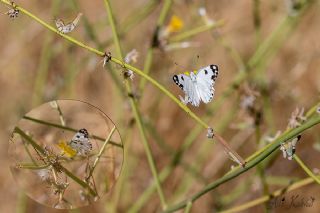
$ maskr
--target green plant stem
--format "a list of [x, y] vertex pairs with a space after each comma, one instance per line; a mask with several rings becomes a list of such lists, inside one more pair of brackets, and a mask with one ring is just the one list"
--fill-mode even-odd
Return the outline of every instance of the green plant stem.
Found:
[[263, 152], [258, 156], [250, 161], [246, 164], [246, 167], [242, 168], [238, 167], [234, 169], [230, 172], [225, 175], [221, 178], [209, 184], [200, 191], [188, 199], [181, 202], [175, 205], [171, 206], [169, 206], [167, 210], [164, 212], [173, 212], [179, 209], [181, 209], [185, 207], [189, 201], [193, 202], [208, 192], [216, 188], [220, 185], [238, 176], [246, 171], [250, 169], [262, 161], [272, 153], [279, 148], [281, 143], [291, 139], [302, 133], [304, 131], [320, 123], [320, 116], [316, 116], [318, 117], [312, 118], [299, 127], [293, 129], [285, 134], [284, 134], [274, 141], [268, 149]]
[[313, 179], [314, 179], [316, 183], [320, 184], [320, 178], [319, 178], [315, 175], [313, 173], [303, 162], [297, 155], [298, 154], [294, 154], [293, 159], [294, 157], [294, 159], [306, 173], [308, 175]]
[[188, 202], [186, 207], [184, 213], [189, 213], [191, 211], [192, 205], [193, 204], [190, 200], [190, 202]]
[[[90, 194], [94, 196], [95, 198], [97, 195], [97, 193], [86, 183], [76, 176], [71, 172], [61, 165], [60, 166], [61, 171], [63, 172], [77, 183], [84, 188], [89, 190]], [[43, 148], [39, 145], [30, 137], [22, 130], [18, 127], [15, 127], [14, 132], [18, 134], [23, 138], [27, 140], [37, 151], [41, 153], [41, 155], [46, 156], [46, 154]]]
[[[151, 151], [149, 144], [147, 140], [144, 125], [143, 127], [141, 116], [134, 98], [130, 98], [130, 104], [133, 111], [134, 116], [138, 126], [142, 141], [144, 146], [151, 171], [156, 182], [157, 189], [162, 206], [163, 210], [167, 207], [164, 196], [159, 179], [158, 174], [154, 160]], [[122, 53], [118, 35], [112, 13], [111, 4], [110, 6], [109, 0], [104, 0], [105, 5], [108, 15], [109, 22], [111, 26], [112, 32], [113, 37], [117, 53], [121, 58], [122, 60]], [[132, 89], [130, 81], [126, 80], [125, 82], [125, 86], [128, 93], [130, 94], [132, 93]]]
[[16, 165], [16, 168], [23, 169], [35, 170], [39, 170], [47, 168], [51, 165], [50, 164], [44, 165], [35, 165], [34, 163], [30, 164], [31, 163], [20, 163]]
[[[154, 33], [151, 43], [147, 51], [144, 64], [143, 71], [145, 74], [149, 75], [151, 68], [153, 60], [153, 58], [154, 50], [159, 47], [155, 45], [158, 41], [159, 29], [160, 31], [170, 10], [172, 4], [172, 0], [165, 0], [158, 19], [157, 22], [157, 24], [155, 28], [153, 33]], [[144, 78], [140, 80], [139, 86], [139, 90], [138, 90], [141, 95], [144, 91], [144, 90], [146, 83], [146, 79]]]
[[63, 113], [57, 101], [56, 100], [52, 101], [55, 103], [57, 107], [56, 108], [58, 112], [61, 125], [64, 126], [66, 126], [66, 124]]
[[[226, 213], [241, 212], [246, 210], [250, 208], [258, 205], [268, 201], [273, 198], [278, 196], [282, 195], [284, 190], [287, 192], [289, 192], [302, 187], [310, 184], [314, 182], [314, 179], [312, 178], [307, 178], [293, 184], [289, 186], [284, 189], [281, 189], [274, 192], [270, 195], [267, 195], [262, 197], [246, 203], [233, 208], [222, 211], [220, 212], [222, 213]], [[320, 178], [320, 176], [317, 176], [317, 178]]]
[[200, 33], [208, 31], [222, 26], [226, 23], [225, 22], [224, 20], [220, 20], [211, 24], [207, 24], [190, 30], [176, 35], [169, 38], [169, 43], [178, 42], [183, 40], [188, 39], [194, 36], [199, 34]]
[[[126, 36], [131, 29], [144, 20], [145, 20], [148, 15], [155, 9], [158, 4], [158, 1], [156, 0], [150, 0], [152, 1], [148, 1], [145, 6], [140, 7], [134, 11], [125, 19], [123, 23], [121, 23], [118, 31], [118, 36], [120, 39]], [[101, 47], [104, 46], [109, 46], [113, 41], [112, 37], [111, 39], [110, 37], [109, 39], [105, 41]]]
[[[59, 124], [49, 122], [41, 120], [27, 116], [23, 116], [23, 119], [29, 120], [40, 124], [50, 126], [61, 129], [73, 132], [78, 132], [79, 130], [80, 129], [75, 129], [67, 126], [63, 126]], [[123, 145], [115, 142], [114, 141], [110, 141], [109, 143], [117, 147], [123, 148]], [[92, 135], [92, 139], [93, 138], [97, 140], [102, 141], [104, 142], [105, 140], [104, 138], [94, 135]]]
[[[32, 97], [32, 106], [36, 106], [43, 102], [43, 95], [44, 97], [43, 91], [45, 91], [45, 88], [48, 74], [49, 70], [49, 62], [53, 54], [52, 48], [50, 48], [50, 46], [53, 40], [53, 34], [49, 32], [47, 32], [44, 39], [44, 43], [42, 47], [39, 65], [38, 65], [35, 79]], [[51, 13], [55, 15], [57, 12], [61, 3], [61, 0], [53, 0], [51, 6]]]
[[110, 132], [108, 136], [100, 149], [100, 150], [96, 158], [95, 159], [95, 160], [89, 174], [87, 179], [89, 180], [89, 179], [92, 175], [101, 157], [105, 150], [107, 143], [108, 145], [110, 141], [112, 136], [116, 129], [115, 125]]
[[28, 212], [27, 208], [28, 210], [28, 198], [26, 194], [23, 190], [19, 190], [18, 193], [18, 197], [16, 203], [16, 211], [14, 212], [19, 213], [26, 213]]

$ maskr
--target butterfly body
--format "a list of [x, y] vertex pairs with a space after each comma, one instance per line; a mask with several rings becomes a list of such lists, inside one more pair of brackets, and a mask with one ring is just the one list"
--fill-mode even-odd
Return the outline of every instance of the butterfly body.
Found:
[[76, 151], [78, 155], [84, 156], [88, 155], [91, 151], [92, 149], [92, 145], [90, 141], [88, 132], [85, 128], [81, 129], [76, 133], [68, 144], [70, 147]]
[[214, 95], [214, 91], [215, 91], [213, 87], [216, 79], [218, 75], [218, 65], [210, 65], [202, 68], [197, 71], [195, 71], [188, 73], [176, 75], [173, 76], [173, 81], [183, 90], [185, 94], [185, 98], [181, 98], [182, 102], [186, 104], [189, 103], [195, 106], [199, 106], [201, 101], [205, 103], [209, 103], [213, 99]]

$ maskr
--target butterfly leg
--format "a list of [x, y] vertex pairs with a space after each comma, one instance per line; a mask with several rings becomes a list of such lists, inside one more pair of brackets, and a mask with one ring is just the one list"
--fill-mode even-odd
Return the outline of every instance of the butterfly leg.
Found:
[[183, 98], [183, 97], [179, 95], [179, 97], [181, 101], [184, 105], [187, 105], [189, 103], [189, 99], [187, 95]]

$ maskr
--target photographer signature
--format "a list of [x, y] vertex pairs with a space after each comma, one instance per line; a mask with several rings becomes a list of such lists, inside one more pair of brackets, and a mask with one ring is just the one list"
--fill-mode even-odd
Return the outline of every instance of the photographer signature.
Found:
[[296, 194], [295, 194], [290, 197], [282, 196], [283, 197], [278, 197], [271, 199], [268, 203], [268, 208], [270, 209], [282, 207], [289, 209], [294, 208], [307, 208], [312, 207], [316, 199], [312, 196], [309, 196], [307, 197]]

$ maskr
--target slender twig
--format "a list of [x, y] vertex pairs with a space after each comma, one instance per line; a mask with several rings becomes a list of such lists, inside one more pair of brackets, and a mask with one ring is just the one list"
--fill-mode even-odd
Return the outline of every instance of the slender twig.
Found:
[[57, 101], [55, 100], [51, 102], [52, 107], [58, 111], [60, 122], [62, 126], [66, 126], [66, 124], [63, 113]]
[[191, 211], [192, 205], [193, 204], [190, 200], [190, 203], [189, 201], [185, 209], [184, 213], [189, 213]]
[[[130, 98], [130, 104], [136, 121], [138, 125], [138, 127], [142, 140], [147, 156], [150, 168], [157, 185], [157, 188], [162, 207], [164, 209], [166, 208], [166, 204], [164, 196], [159, 179], [158, 174], [153, 157], [151, 151], [150, 147], [147, 140], [144, 126], [143, 126], [141, 117], [136, 102], [134, 98]], [[105, 5], [108, 15], [109, 22], [111, 26], [114, 42], [116, 47], [117, 53], [121, 58], [122, 60], [122, 53], [118, 35], [112, 13], [111, 4], [110, 6], [109, 0], [104, 0]], [[132, 89], [130, 81], [126, 80], [125, 79], [125, 83], [126, 89], [128, 93], [132, 94]], [[124, 64], [119, 60], [120, 64]], [[111, 60], [114, 59], [112, 56]]]
[[[50, 126], [61, 129], [73, 132], [78, 132], [79, 130], [80, 129], [75, 129], [67, 126], [63, 126], [59, 124], [53, 123], [46, 121], [41, 120], [27, 116], [23, 116], [23, 119], [29, 120], [37, 123], [45, 125]], [[96, 139], [100, 141], [105, 141], [105, 139], [101, 137], [94, 135], [89, 135], [93, 137], [92, 138]], [[123, 148], [123, 145], [115, 142], [113, 141], [108, 142], [113, 145], [118, 147]]]
[[169, 38], [169, 42], [171, 43], [174, 42], [178, 42], [183, 40], [188, 39], [199, 34], [200, 33], [208, 31], [222, 26], [226, 23], [225, 22], [224, 20], [219, 20], [219, 21], [208, 24], [201, 26], [195, 28], [179, 34], [173, 36]]
[[318, 177], [314, 174], [313, 173], [303, 162], [297, 155], [298, 154], [294, 154], [293, 158], [307, 174], [308, 175], [316, 181], [316, 183], [320, 184], [320, 178]]
[[[153, 32], [152, 40], [146, 54], [143, 68], [143, 72], [148, 75], [150, 72], [153, 60], [154, 51], [157, 47], [158, 49], [158, 41], [159, 37], [159, 32], [163, 25], [168, 15], [172, 4], [172, 0], [165, 0], [164, 2], [158, 18], [157, 23]], [[141, 95], [144, 91], [144, 90], [146, 83], [146, 79], [144, 78], [140, 80], [139, 87], [139, 92]]]
[[16, 166], [17, 168], [33, 170], [39, 170], [47, 168], [51, 165], [50, 164], [40, 165], [35, 165], [33, 162], [32, 164], [28, 163], [18, 163]]
[[101, 157], [105, 150], [107, 144], [109, 144], [111, 138], [116, 129], [115, 125], [110, 132], [108, 136], [100, 149], [100, 150], [95, 160], [87, 178], [88, 180], [91, 177]]

